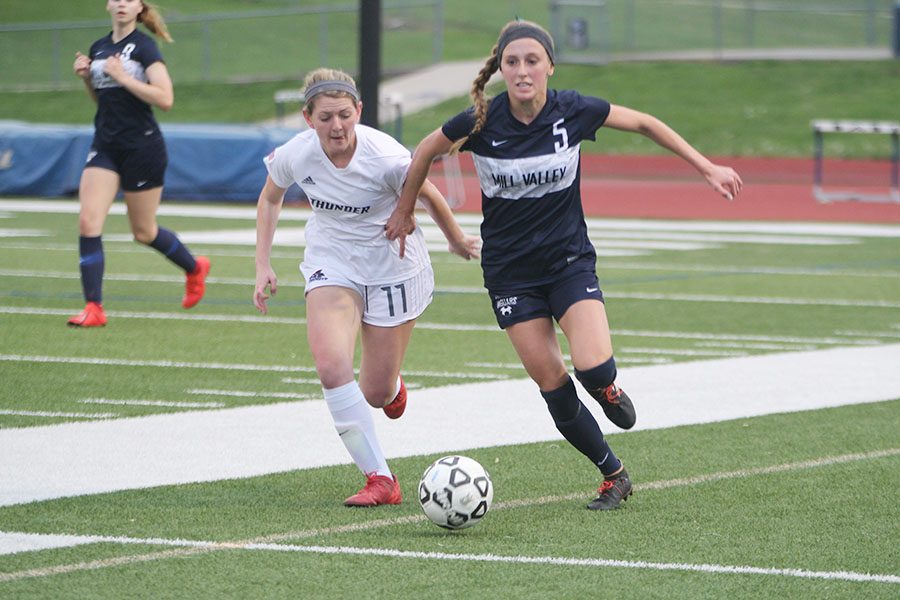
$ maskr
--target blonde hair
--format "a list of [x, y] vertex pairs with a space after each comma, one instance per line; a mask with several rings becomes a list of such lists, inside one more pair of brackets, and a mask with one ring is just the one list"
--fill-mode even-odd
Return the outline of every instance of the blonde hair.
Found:
[[[484, 90], [492, 75], [500, 69], [501, 57], [498, 53], [500, 41], [508, 30], [514, 27], [525, 25], [533, 27], [545, 33], [550, 37], [549, 33], [541, 26], [530, 21], [517, 20], [509, 22], [502, 28], [488, 58], [473, 82], [470, 91], [470, 95], [474, 109], [475, 123], [469, 135], [476, 133], [484, 127], [491, 98], [484, 95]], [[468, 138], [467, 136], [454, 143], [451, 149], [451, 153], [458, 151]]]
[[144, 24], [152, 33], [170, 43], [174, 41], [170, 34], [163, 18], [157, 6], [149, 2], [142, 0], [143, 9], [137, 17], [137, 21]]
[[[318, 68], [308, 73], [304, 80], [303, 90], [304, 94], [315, 84], [326, 81], [338, 81], [346, 83], [356, 89], [356, 84], [353, 78], [348, 74], [338, 69], [324, 68]], [[314, 99], [316, 96], [323, 95], [334, 98], [346, 97], [351, 99], [355, 108], [358, 106], [358, 99], [352, 94], [348, 92], [339, 90], [330, 90], [315, 94], [312, 98], [307, 98], [305, 105], [303, 110], [308, 114], [312, 115], [314, 108]]]

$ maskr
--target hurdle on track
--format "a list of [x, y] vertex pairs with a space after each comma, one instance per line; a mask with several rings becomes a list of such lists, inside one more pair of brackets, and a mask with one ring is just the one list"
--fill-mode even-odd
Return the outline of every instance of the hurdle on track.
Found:
[[[884, 121], [842, 120], [813, 120], [812, 125], [814, 136], [814, 173], [813, 194], [819, 202], [844, 201], [891, 202], [900, 202], [900, 123]], [[891, 144], [890, 185], [888, 193], [884, 194], [865, 193], [851, 190], [835, 191], [827, 191], [823, 188], [824, 154], [824, 137], [826, 133], [882, 134], [890, 136]]]

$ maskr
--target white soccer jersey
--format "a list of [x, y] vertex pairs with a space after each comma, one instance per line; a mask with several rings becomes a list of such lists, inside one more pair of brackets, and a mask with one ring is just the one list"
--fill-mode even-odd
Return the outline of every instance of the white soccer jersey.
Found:
[[358, 124], [355, 128], [357, 145], [353, 158], [346, 168], [337, 168], [326, 155], [313, 128], [302, 132], [272, 152], [264, 161], [273, 182], [283, 189], [296, 182], [309, 200], [313, 213], [305, 228], [306, 245], [303, 263], [334, 270], [359, 283], [373, 285], [411, 277], [429, 265], [430, 261], [421, 228], [417, 228], [406, 240], [405, 258], [399, 258], [399, 241], [386, 239], [384, 228], [397, 203], [411, 158], [408, 150], [390, 136], [373, 128]]

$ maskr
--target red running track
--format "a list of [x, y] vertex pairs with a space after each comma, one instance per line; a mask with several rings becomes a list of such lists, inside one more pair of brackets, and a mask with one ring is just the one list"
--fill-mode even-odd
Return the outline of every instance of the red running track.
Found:
[[[735, 168], [744, 182], [743, 192], [731, 203], [715, 193], [691, 167], [675, 156], [628, 156], [582, 155], [582, 195], [585, 215], [595, 217], [731, 220], [849, 222], [872, 223], [900, 223], [900, 203], [846, 201], [823, 203], [812, 197], [813, 159], [722, 157], [713, 158], [714, 162]], [[826, 189], [851, 189], [868, 193], [887, 193], [890, 179], [889, 161], [863, 161], [827, 160], [824, 168]], [[464, 152], [459, 158], [467, 202], [457, 211], [480, 212], [480, 190], [470, 154]], [[432, 171], [432, 179], [440, 189], [447, 191], [440, 162]]]

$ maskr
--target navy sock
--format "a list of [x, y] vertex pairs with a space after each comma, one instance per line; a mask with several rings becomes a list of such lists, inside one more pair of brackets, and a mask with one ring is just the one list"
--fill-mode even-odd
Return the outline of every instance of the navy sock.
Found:
[[575, 370], [576, 377], [590, 394], [595, 397], [601, 395], [604, 389], [614, 382], [617, 374], [616, 363], [614, 357], [610, 357], [606, 362], [584, 371]]
[[159, 227], [157, 236], [149, 245], [163, 254], [174, 263], [183, 269], [186, 273], [190, 273], [194, 271], [196, 267], [196, 263], [194, 257], [173, 232], [162, 227]]
[[91, 237], [79, 236], [79, 263], [81, 274], [81, 279], [84, 297], [87, 302], [102, 303], [102, 284], [105, 262], [101, 236]]
[[621, 463], [607, 444], [596, 420], [579, 399], [573, 380], [568, 379], [567, 383], [555, 390], [541, 393], [547, 403], [548, 409], [557, 428], [569, 443], [586, 456], [598, 467], [605, 476], [612, 474], [621, 467]]

